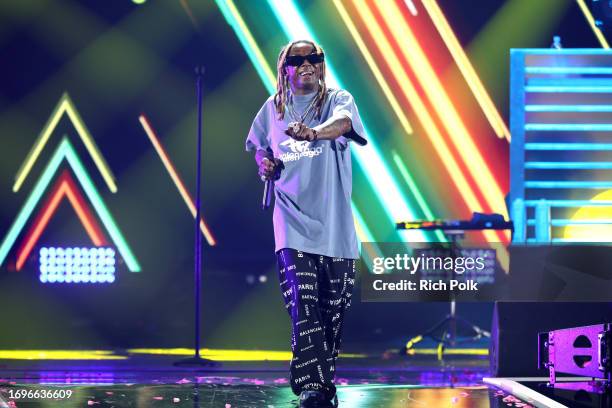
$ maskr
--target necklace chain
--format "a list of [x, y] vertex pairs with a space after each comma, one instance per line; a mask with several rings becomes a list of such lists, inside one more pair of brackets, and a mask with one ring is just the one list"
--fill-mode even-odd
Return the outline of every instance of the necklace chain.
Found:
[[315, 96], [307, 107], [302, 115], [298, 115], [293, 105], [293, 96], [291, 96], [287, 105], [289, 115], [296, 121], [298, 121], [303, 124], [306, 119], [312, 112], [314, 108], [317, 97]]

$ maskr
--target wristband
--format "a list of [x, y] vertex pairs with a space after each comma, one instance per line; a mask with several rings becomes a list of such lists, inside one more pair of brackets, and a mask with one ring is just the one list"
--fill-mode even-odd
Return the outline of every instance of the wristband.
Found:
[[318, 140], [318, 133], [314, 128], [312, 129], [311, 129], [313, 133], [313, 139], [310, 141], [314, 141], [313, 142]]

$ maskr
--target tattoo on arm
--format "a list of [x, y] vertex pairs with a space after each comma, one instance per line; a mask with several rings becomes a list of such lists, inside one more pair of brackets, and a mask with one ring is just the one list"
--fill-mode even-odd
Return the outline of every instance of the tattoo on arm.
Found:
[[352, 124], [350, 119], [346, 117], [333, 117], [325, 122], [313, 128], [317, 131], [318, 140], [333, 140], [337, 138], [350, 131], [352, 127]]

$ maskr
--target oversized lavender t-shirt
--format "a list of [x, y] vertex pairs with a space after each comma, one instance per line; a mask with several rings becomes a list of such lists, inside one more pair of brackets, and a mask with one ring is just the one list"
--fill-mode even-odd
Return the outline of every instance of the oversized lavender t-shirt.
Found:
[[[296, 141], [285, 134], [288, 123], [297, 120], [287, 111], [282, 121], [277, 120], [273, 97], [269, 97], [255, 118], [246, 141], [246, 149], [250, 151], [271, 149], [275, 157], [283, 161], [284, 169], [275, 184], [275, 204], [273, 216], [276, 250], [288, 248], [331, 257], [357, 259], [359, 255], [351, 204], [352, 178], [349, 139], [342, 136], [333, 141], [319, 140], [314, 142]], [[312, 128], [332, 117], [346, 117], [351, 119], [353, 131], [361, 136], [365, 134], [357, 108], [350, 93], [344, 90], [329, 89], [325, 100], [320, 120], [315, 119], [313, 114], [308, 115], [304, 123]], [[294, 113], [300, 115], [306, 110], [316, 93], [306, 95], [293, 95]]]

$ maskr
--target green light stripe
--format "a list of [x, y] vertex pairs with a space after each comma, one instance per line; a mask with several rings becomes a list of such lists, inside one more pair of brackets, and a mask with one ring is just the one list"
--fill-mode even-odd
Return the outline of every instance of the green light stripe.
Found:
[[49, 185], [56, 169], [57, 169], [63, 157], [58, 148], [47, 165], [43, 173], [29, 195], [24, 205], [15, 219], [3, 241], [0, 247], [0, 265], [2, 264], [18, 237], [27, 221], [30, 217], [34, 209], [40, 200], [45, 190]]
[[65, 137], [60, 145], [60, 149], [65, 150], [64, 154], [74, 171], [80, 183], [87, 195], [110, 235], [121, 255], [124, 259], [128, 268], [132, 272], [139, 272], [141, 269], [139, 264], [124, 238], [94, 185], [68, 139]]
[[[436, 220], [430, 208], [427, 204], [423, 196], [420, 191], [417, 187], [415, 182], [404, 163], [399, 156], [396, 151], [393, 150], [392, 153], [393, 159], [405, 181], [408, 184], [409, 188], [413, 193], [418, 205], [422, 212], [425, 216], [428, 221]], [[446, 242], [447, 240], [443, 233], [437, 229], [434, 234], [438, 238], [439, 242]]]
[[[218, 6], [229, 25], [232, 27], [263, 83], [269, 93], [272, 94], [276, 92], [275, 85], [276, 80], [261, 51], [257, 46], [251, 34], [231, 0], [215, 0]], [[231, 4], [231, 8], [227, 3]]]
[[363, 232], [365, 236], [365, 239], [367, 239], [367, 242], [375, 242], [373, 235], [365, 223], [361, 214], [353, 201], [351, 204], [352, 205], [353, 215], [359, 225], [360, 225]]

